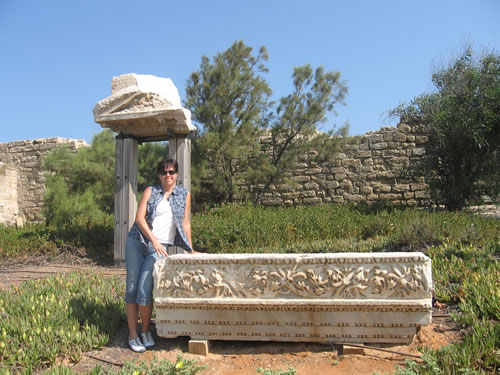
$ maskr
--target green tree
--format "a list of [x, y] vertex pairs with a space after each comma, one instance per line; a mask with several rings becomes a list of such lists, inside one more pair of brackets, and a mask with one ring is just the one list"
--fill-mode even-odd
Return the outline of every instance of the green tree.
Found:
[[65, 146], [58, 147], [43, 158], [42, 164], [46, 172], [46, 191], [44, 201], [44, 213], [47, 223], [58, 225], [69, 222], [75, 217], [83, 215], [89, 217], [97, 217], [113, 213], [114, 201], [114, 176], [115, 154], [114, 137], [112, 131], [106, 130], [94, 136], [90, 147], [81, 148], [74, 154]]
[[318, 126], [327, 121], [328, 113], [335, 113], [334, 108], [335, 104], [342, 103], [347, 92], [347, 88], [340, 79], [340, 72], [325, 72], [323, 67], [319, 67], [314, 71], [309, 64], [294, 68], [293, 79], [294, 89], [293, 93], [280, 99], [278, 107], [269, 131], [271, 142], [268, 154], [261, 154], [259, 158], [254, 158], [254, 167], [249, 171], [248, 178], [252, 185], [252, 191], [254, 204], [260, 200], [263, 194], [269, 191], [271, 185], [283, 182], [286, 176], [290, 174], [296, 167], [299, 156], [307, 156], [308, 160], [320, 164], [328, 159], [334, 158], [344, 140], [349, 128], [347, 124], [336, 131], [332, 130], [327, 133], [318, 132]]
[[268, 59], [266, 49], [262, 46], [256, 55], [252, 54], [252, 49], [239, 40], [223, 53], [219, 53], [211, 60], [204, 56], [199, 71], [192, 73], [187, 83], [185, 106], [192, 111], [193, 119], [202, 126], [199, 139], [193, 144], [193, 148], [200, 148], [194, 153], [204, 156], [200, 158], [193, 158], [193, 171], [195, 175], [210, 175], [210, 183], [198, 188], [218, 200], [226, 200], [233, 202], [237, 197], [236, 180], [242, 176], [248, 169], [247, 159], [243, 156], [256, 154], [259, 150], [258, 135], [261, 128], [265, 126], [265, 117], [271, 91], [267, 84], [260, 74], [268, 71], [263, 62]]
[[[251, 194], [254, 202], [259, 201], [263, 193], [269, 191], [271, 185], [280, 182], [295, 166], [298, 156], [316, 148], [319, 152], [314, 155], [318, 163], [335, 154], [340, 139], [338, 135], [346, 135], [348, 127], [342, 127], [339, 132], [319, 133], [317, 126], [326, 121], [328, 113], [334, 113], [334, 105], [343, 101], [347, 88], [340, 80], [340, 72], [327, 72], [321, 67], [314, 70], [308, 65], [295, 68], [293, 75], [294, 92], [280, 100], [275, 114], [269, 98], [271, 91], [259, 73], [268, 72], [263, 63], [267, 58], [266, 49], [261, 47], [257, 56], [252, 56], [252, 49], [240, 41], [235, 43], [226, 51], [215, 56], [212, 62], [204, 56], [199, 71], [192, 73], [186, 89], [187, 97], [185, 105], [192, 111], [194, 120], [202, 126], [201, 136], [193, 145], [193, 179], [196, 195], [217, 201], [233, 201], [241, 196], [237, 190], [237, 180], [243, 178], [252, 184]], [[258, 137], [271, 135], [271, 151], [262, 154]]]
[[[114, 210], [115, 150], [115, 134], [109, 130], [104, 130], [93, 137], [90, 147], [81, 148], [75, 154], [65, 146], [58, 147], [43, 158], [42, 165], [46, 172], [46, 191], [44, 199], [44, 215], [48, 224], [59, 225], [70, 222], [74, 218], [80, 216], [88, 218], [95, 218], [113, 214]], [[139, 164], [138, 169], [138, 188], [140, 194], [146, 186], [158, 183], [156, 168], [158, 162], [168, 156], [168, 144], [161, 142], [146, 143], [139, 146], [138, 151]]]
[[138, 146], [138, 193], [141, 194], [147, 186], [156, 185], [159, 181], [156, 170], [157, 164], [168, 156], [168, 142], [147, 142]]
[[425, 177], [430, 189], [431, 199], [437, 204], [441, 204], [451, 211], [462, 209], [470, 205], [480, 203], [485, 195], [497, 201], [500, 189], [500, 56], [493, 53], [486, 54], [479, 58], [475, 57], [472, 50], [468, 49], [448, 67], [437, 71], [432, 76], [432, 81], [437, 90], [433, 93], [421, 95], [408, 104], [404, 104], [391, 111], [392, 116], [399, 116], [401, 122], [416, 125], [424, 125], [429, 131], [429, 139], [425, 146], [425, 154], [422, 160], [413, 166], [411, 172]]

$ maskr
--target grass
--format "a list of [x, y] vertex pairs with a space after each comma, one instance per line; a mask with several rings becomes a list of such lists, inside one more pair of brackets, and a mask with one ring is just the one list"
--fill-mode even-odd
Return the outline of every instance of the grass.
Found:
[[[408, 361], [406, 367], [395, 370], [397, 374], [494, 374], [499, 367], [500, 337], [499, 319], [500, 305], [500, 221], [461, 213], [429, 212], [412, 209], [400, 210], [389, 207], [322, 206], [289, 208], [268, 208], [243, 205], [226, 205], [193, 217], [192, 224], [195, 249], [219, 253], [274, 253], [408, 251], [424, 251], [433, 261], [434, 301], [456, 305], [457, 311], [452, 317], [462, 324], [466, 332], [463, 342], [435, 350], [423, 349], [423, 363]], [[20, 287], [0, 292], [0, 372], [37, 370], [52, 366], [61, 355], [77, 362], [82, 352], [105, 344], [123, 315], [121, 296], [123, 285], [111, 279], [100, 279], [93, 275], [70, 275], [34, 282], [27, 282]], [[86, 246], [91, 254], [112, 240], [112, 223], [94, 223], [88, 221], [57, 229], [40, 226], [28, 226], [21, 229], [0, 226], [0, 256], [7, 257], [29, 254], [50, 254], [59, 252], [61, 245]], [[132, 371], [146, 372], [158, 364], [135, 364], [142, 368]], [[170, 368], [177, 365], [164, 362], [159, 367]], [[197, 370], [196, 364], [191, 364], [184, 369]], [[96, 238], [91, 237], [95, 227]]]

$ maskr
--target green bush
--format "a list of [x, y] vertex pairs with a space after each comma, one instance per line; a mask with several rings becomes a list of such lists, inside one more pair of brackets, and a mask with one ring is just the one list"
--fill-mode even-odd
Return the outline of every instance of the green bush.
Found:
[[9, 257], [20, 256], [30, 254], [49, 254], [57, 252], [57, 244], [50, 240], [50, 232], [46, 226], [42, 224], [28, 224], [22, 227], [18, 228], [14, 226], [8, 226], [0, 223], [0, 258], [5, 257]]
[[[459, 242], [470, 243], [480, 246], [498, 237], [500, 226], [498, 221], [485, 219], [475, 216], [445, 212], [434, 213], [413, 209], [377, 209], [372, 211], [348, 205], [335, 205], [305, 206], [282, 208], [243, 205], [224, 205], [206, 212], [193, 215], [192, 223], [194, 245], [196, 249], [215, 253], [262, 252], [334, 252], [354, 246], [353, 251], [359, 251], [360, 246], [370, 251], [421, 250], [452, 238]], [[366, 244], [374, 244], [372, 248]]]
[[124, 283], [116, 278], [105, 278], [100, 275], [88, 273], [72, 273], [64, 276], [59, 275], [44, 280], [28, 281], [17, 287], [13, 287], [9, 290], [0, 290], [0, 313], [3, 317], [0, 321], [0, 373], [37, 370], [56, 363], [57, 358], [65, 357], [73, 361], [79, 361], [83, 352], [106, 345], [110, 335], [115, 332], [120, 321], [125, 320], [123, 301]]
[[438, 205], [443, 205], [449, 210], [460, 210], [468, 206], [481, 203], [485, 195], [494, 200], [498, 200], [500, 191], [500, 136], [499, 128], [500, 120], [500, 55], [495, 51], [476, 57], [471, 49], [467, 49], [447, 67], [436, 71], [432, 75], [432, 81], [436, 89], [433, 93], [420, 95], [408, 104], [402, 105], [392, 111], [393, 115], [400, 117], [400, 121], [414, 126], [425, 127], [429, 130], [428, 142], [424, 144], [425, 152], [421, 160], [411, 166], [410, 175], [417, 177], [424, 177], [429, 186], [431, 200]]
[[28, 224], [22, 227], [0, 225], [0, 258], [7, 257], [33, 256], [38, 255], [55, 256], [65, 251], [70, 251], [83, 256], [87, 256], [97, 261], [109, 262], [113, 260], [114, 220], [113, 215], [104, 215], [97, 218], [76, 217], [58, 226], [39, 224]]
[[91, 146], [79, 149], [76, 153], [71, 153], [67, 147], [62, 145], [43, 157], [42, 164], [46, 172], [46, 184], [47, 188], [44, 199], [44, 215], [48, 224], [61, 225], [70, 221], [76, 217], [97, 218], [113, 213], [114, 199], [113, 189], [114, 183], [115, 149], [113, 132], [106, 130], [94, 136]]

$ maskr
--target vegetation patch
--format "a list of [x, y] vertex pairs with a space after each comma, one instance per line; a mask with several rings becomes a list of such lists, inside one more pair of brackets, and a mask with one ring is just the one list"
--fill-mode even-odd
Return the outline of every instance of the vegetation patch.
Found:
[[[453, 305], [453, 318], [463, 326], [465, 334], [462, 342], [435, 350], [423, 349], [423, 362], [418, 363], [409, 361], [405, 367], [397, 370], [399, 374], [495, 373], [499, 365], [500, 335], [499, 320], [500, 300], [500, 221], [460, 213], [440, 212], [379, 206], [326, 205], [311, 207], [270, 208], [229, 204], [192, 216], [195, 249], [218, 253], [312, 253], [396, 251], [422, 251], [431, 258], [433, 267], [434, 302]], [[0, 291], [0, 359], [0, 370], [4, 372], [27, 372], [53, 366], [57, 358], [64, 357], [77, 362], [82, 352], [104, 345], [115, 331], [120, 319], [124, 319], [122, 296], [124, 283], [90, 274], [72, 274], [39, 281], [28, 282], [17, 288]], [[91, 229], [97, 227], [95, 219], [89, 219], [61, 232], [42, 225], [20, 228], [0, 226], [3, 256], [50, 253], [55, 254], [61, 250], [61, 243], [89, 247], [84, 250], [95, 254], [102, 241], [112, 245], [113, 222], [101, 222], [102, 231]], [[149, 373], [145, 366], [154, 368], [157, 364], [136, 364], [133, 371]], [[184, 367], [194, 372], [197, 365], [182, 361]], [[170, 368], [180, 366], [178, 361], [174, 364], [161, 364], [159, 368]], [[61, 369], [52, 373], [70, 374]], [[93, 232], [104, 238], [92, 237]], [[103, 370], [95, 368], [96, 374]]]
[[79, 361], [83, 352], [106, 345], [110, 337], [116, 330], [120, 321], [126, 320], [123, 301], [124, 289], [123, 282], [116, 278], [104, 278], [100, 275], [89, 273], [72, 273], [65, 275], [58, 275], [44, 280], [28, 281], [17, 287], [13, 287], [8, 290], [0, 290], [0, 360], [0, 374], [30, 372], [54, 365], [59, 358], [63, 357], [75, 362]]

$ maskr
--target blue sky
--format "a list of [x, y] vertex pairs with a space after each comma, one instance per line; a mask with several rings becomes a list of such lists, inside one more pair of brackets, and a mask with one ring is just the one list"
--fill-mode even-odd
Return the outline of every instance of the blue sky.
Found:
[[500, 0], [413, 0], [342, 1], [332, 0], [251, 0], [176, 1], [162, 0], [131, 1], [127, 0], [0, 0], [1, 133], [0, 142], [60, 136], [91, 141], [93, 135], [103, 130], [93, 120], [92, 110], [95, 104], [111, 94], [111, 77], [127, 73], [149, 74], [171, 78], [184, 101], [186, 81], [191, 73], [199, 68], [202, 55], [210, 57], [229, 48], [234, 41], [241, 40], [256, 50], [263, 45], [268, 49], [270, 72], [265, 76], [277, 100], [291, 92], [293, 67], [309, 63], [314, 67], [321, 65], [328, 71], [339, 70], [349, 89], [345, 106], [337, 106], [338, 117], [331, 116], [324, 129], [347, 122], [351, 124], [351, 135], [362, 134], [396, 122], [386, 118], [387, 110], [433, 89], [430, 77], [433, 68], [445, 65], [469, 42], [478, 50], [500, 50]]

